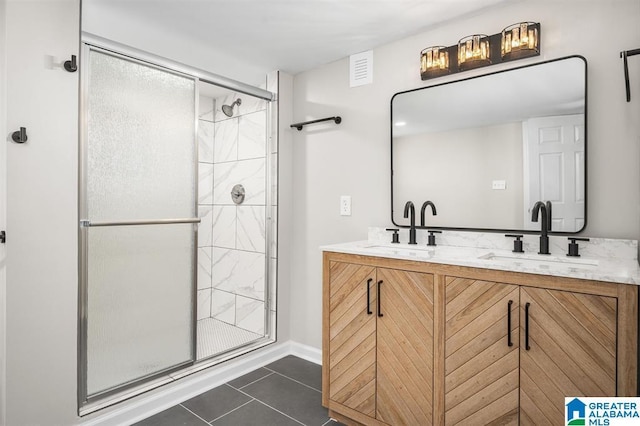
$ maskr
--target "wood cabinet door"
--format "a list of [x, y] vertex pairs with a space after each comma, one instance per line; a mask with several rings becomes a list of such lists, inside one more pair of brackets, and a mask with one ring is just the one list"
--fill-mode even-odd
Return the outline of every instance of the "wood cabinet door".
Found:
[[564, 424], [564, 398], [571, 396], [616, 396], [616, 330], [617, 302], [616, 298], [542, 289], [522, 287], [521, 292], [521, 328], [520, 419], [522, 425]]
[[446, 277], [445, 302], [445, 425], [518, 425], [519, 353], [518, 324], [519, 286], [452, 277]]
[[376, 289], [380, 302], [377, 314], [377, 393], [376, 418], [380, 421], [393, 425], [430, 425], [433, 421], [433, 346], [434, 342], [433, 315], [434, 278], [432, 274], [417, 273], [398, 270], [378, 268], [377, 273]]
[[[375, 280], [376, 276], [374, 267], [339, 262], [330, 262], [329, 343], [329, 386], [330, 392], [329, 399], [371, 417], [375, 417], [376, 365], [376, 322], [375, 309], [376, 297]], [[367, 304], [368, 289], [371, 297]]]

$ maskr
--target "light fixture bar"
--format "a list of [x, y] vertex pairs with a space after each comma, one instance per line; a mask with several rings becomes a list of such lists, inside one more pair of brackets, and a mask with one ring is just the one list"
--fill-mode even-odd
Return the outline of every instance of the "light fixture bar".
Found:
[[[427, 80], [476, 68], [498, 64], [540, 55], [540, 23], [530, 22], [523, 22], [508, 26], [502, 32], [488, 36], [481, 34], [475, 34], [461, 38], [458, 44], [446, 47], [439, 45], [421, 50], [420, 61], [421, 80]], [[446, 65], [438, 59], [446, 57]], [[433, 53], [437, 53], [438, 60], [437, 62]]]

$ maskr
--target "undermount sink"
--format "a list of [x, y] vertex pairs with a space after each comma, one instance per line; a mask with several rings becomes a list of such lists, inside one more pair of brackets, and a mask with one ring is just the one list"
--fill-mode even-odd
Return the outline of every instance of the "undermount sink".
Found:
[[579, 269], [594, 269], [598, 267], [599, 263], [597, 260], [550, 256], [544, 255], [528, 255], [508, 254], [502, 253], [498, 254], [491, 252], [480, 256], [477, 258], [480, 259], [489, 260], [502, 263], [506, 262], [517, 265], [524, 265], [536, 266], [541, 268], [558, 267], [567, 267]]

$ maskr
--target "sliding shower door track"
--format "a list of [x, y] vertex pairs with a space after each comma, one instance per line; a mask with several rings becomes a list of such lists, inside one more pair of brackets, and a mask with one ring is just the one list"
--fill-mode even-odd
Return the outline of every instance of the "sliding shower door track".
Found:
[[[265, 347], [276, 342], [276, 340], [268, 337], [263, 337], [247, 344], [219, 354], [215, 356], [198, 361], [196, 363], [160, 377], [144, 384], [113, 395], [113, 396], [93, 403], [89, 403], [84, 406], [79, 408], [79, 415], [84, 416], [137, 397], [141, 397], [145, 394], [165, 386], [173, 384], [192, 375], [207, 369], [242, 356], [247, 355], [254, 351]], [[229, 380], [234, 379], [230, 377]]]

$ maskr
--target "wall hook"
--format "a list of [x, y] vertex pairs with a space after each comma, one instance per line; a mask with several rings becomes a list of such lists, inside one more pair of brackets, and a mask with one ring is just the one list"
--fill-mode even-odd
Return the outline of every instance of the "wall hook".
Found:
[[20, 130], [12, 133], [12, 140], [17, 143], [25, 143], [28, 139], [26, 132], [26, 128], [24, 127], [20, 127]]
[[69, 72], [76, 72], [78, 68], [77, 65], [77, 60], [76, 55], [72, 55], [70, 60], [65, 61], [64, 64], [64, 68]]

